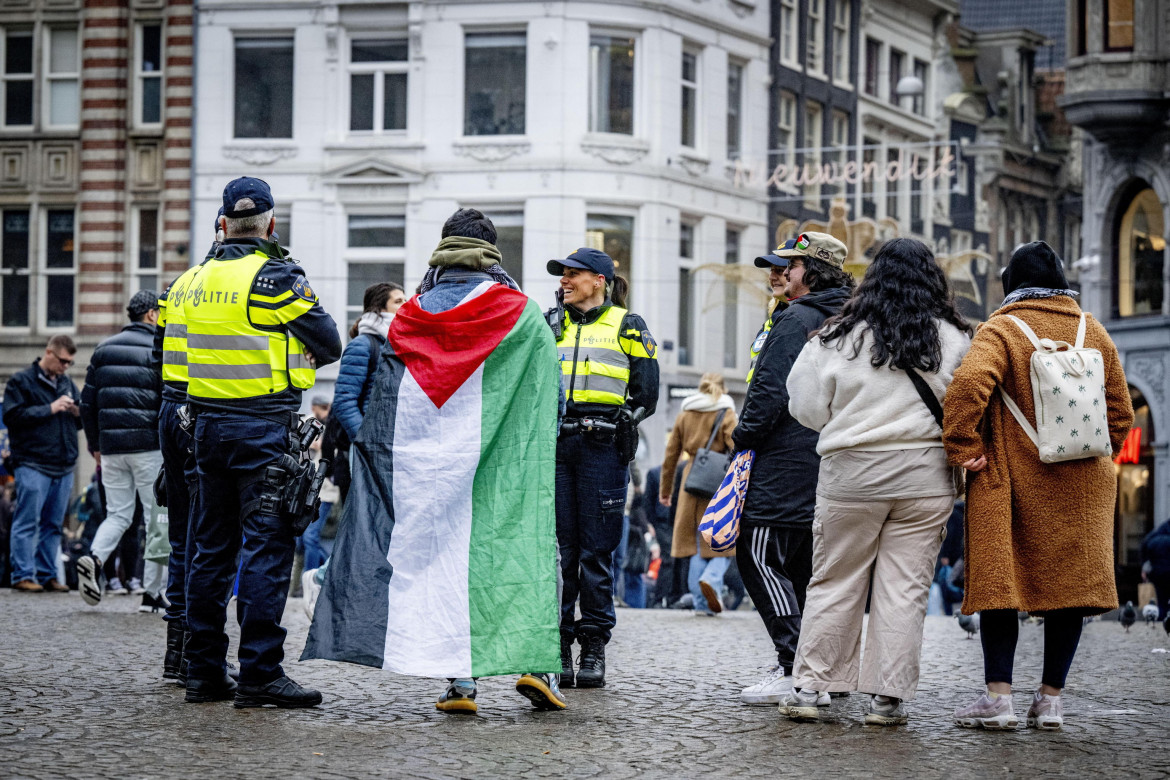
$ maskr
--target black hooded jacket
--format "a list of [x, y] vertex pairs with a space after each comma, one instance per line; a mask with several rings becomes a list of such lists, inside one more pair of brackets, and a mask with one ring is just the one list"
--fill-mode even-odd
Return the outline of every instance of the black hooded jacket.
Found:
[[87, 370], [86, 382], [81, 394], [81, 415], [89, 448], [104, 455], [159, 450], [158, 417], [161, 400], [161, 377], [152, 365], [152, 352], [156, 327], [148, 322], [132, 322], [123, 327], [121, 332], [101, 342], [95, 350]]
[[755, 527], [804, 527], [812, 524], [820, 459], [816, 452], [818, 433], [799, 424], [788, 412], [787, 378], [796, 359], [812, 332], [818, 329], [828, 317], [838, 313], [852, 293], [848, 288], [841, 287], [807, 294], [791, 301], [789, 307], [777, 318], [757, 359], [755, 371], [746, 395], [741, 416], [732, 436], [736, 450], [755, 450], [742, 519], [743, 524]]

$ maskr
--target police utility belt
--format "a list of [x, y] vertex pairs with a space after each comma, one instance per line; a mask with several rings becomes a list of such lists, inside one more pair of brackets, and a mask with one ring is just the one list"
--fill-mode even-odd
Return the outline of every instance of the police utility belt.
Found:
[[[322, 458], [315, 464], [309, 456], [310, 446], [323, 433], [324, 425], [313, 416], [303, 420], [293, 411], [287, 417], [263, 416], [263, 418], [289, 426], [289, 453], [284, 454], [277, 463], [267, 466], [253, 481], [264, 481], [260, 499], [241, 507], [241, 513], [246, 514], [258, 507], [265, 514], [278, 516], [290, 524], [295, 535], [299, 537], [318, 516], [320, 507], [320, 493], [324, 480], [331, 474], [331, 462]], [[178, 409], [180, 428], [194, 437], [195, 414], [187, 404]], [[166, 506], [165, 479], [161, 470], [155, 486], [155, 494], [160, 506]]]
[[603, 417], [595, 416], [565, 418], [560, 425], [559, 436], [564, 437], [580, 434], [607, 444], [612, 444], [617, 447], [620, 460], [625, 463], [632, 461], [636, 453], [638, 444], [638, 425], [645, 416], [645, 409], [641, 407], [631, 412], [627, 407], [621, 407], [615, 420], [608, 420]]

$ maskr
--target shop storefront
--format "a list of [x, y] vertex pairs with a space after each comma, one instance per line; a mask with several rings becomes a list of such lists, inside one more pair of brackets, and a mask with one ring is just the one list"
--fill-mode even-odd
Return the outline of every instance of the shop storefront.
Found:
[[1156, 525], [1154, 488], [1158, 479], [1165, 477], [1158, 474], [1152, 443], [1156, 438], [1150, 406], [1142, 392], [1131, 386], [1130, 392], [1135, 414], [1134, 425], [1121, 450], [1114, 459], [1118, 482], [1117, 506], [1115, 520], [1115, 550], [1118, 588], [1120, 601], [1135, 600], [1142, 562], [1140, 552], [1142, 539]]

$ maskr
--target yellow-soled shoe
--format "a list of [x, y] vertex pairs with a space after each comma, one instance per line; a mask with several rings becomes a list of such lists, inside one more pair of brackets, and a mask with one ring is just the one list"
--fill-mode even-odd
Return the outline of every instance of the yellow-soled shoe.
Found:
[[566, 709], [567, 703], [560, 691], [554, 676], [546, 674], [525, 674], [520, 677], [516, 684], [516, 690], [522, 695], [529, 699], [537, 710], [546, 711], [554, 711]]
[[475, 699], [477, 691], [475, 680], [463, 679], [458, 679], [451, 682], [437, 701], [435, 706], [440, 711], [457, 714], [475, 714], [478, 709]]

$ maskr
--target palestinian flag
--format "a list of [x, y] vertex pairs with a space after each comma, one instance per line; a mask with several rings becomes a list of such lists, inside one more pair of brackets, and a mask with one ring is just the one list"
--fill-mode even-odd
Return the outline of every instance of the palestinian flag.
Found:
[[379, 361], [375, 382], [352, 454], [352, 484], [302, 660], [316, 658], [359, 663], [405, 674], [433, 677], [466, 677], [560, 671], [555, 522], [555, 457], [559, 372], [554, 339], [535, 301], [495, 283], [447, 312], [427, 313], [414, 298], [399, 309]]

